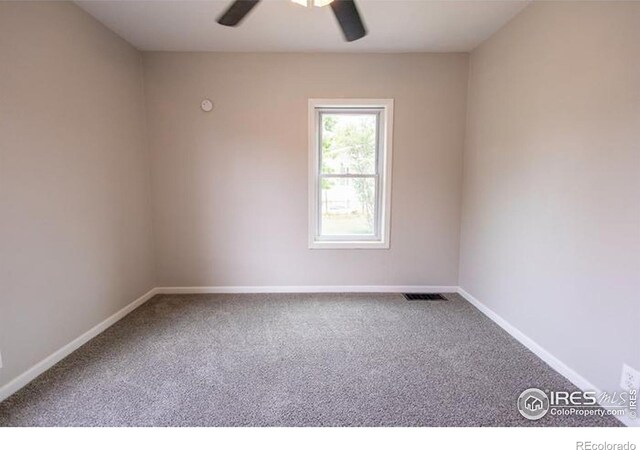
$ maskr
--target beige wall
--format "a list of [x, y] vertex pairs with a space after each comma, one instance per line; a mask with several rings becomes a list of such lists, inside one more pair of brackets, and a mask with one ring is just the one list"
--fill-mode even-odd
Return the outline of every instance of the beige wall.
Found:
[[460, 286], [600, 388], [617, 390], [623, 361], [640, 369], [640, 115], [640, 3], [542, 2], [533, 4], [471, 54], [467, 138], [464, 161], [464, 186]]
[[[468, 56], [463, 54], [407, 54], [401, 55], [144, 53], [146, 98], [151, 140], [155, 236], [159, 285], [167, 286], [338, 285], [457, 285], [458, 270], [461, 167], [464, 131]], [[307, 245], [308, 188], [307, 99], [346, 97], [395, 98], [391, 236], [389, 250], [308, 250]], [[207, 96], [217, 105], [211, 114], [200, 111], [200, 101]]]
[[140, 54], [77, 7], [70, 3], [0, 2], [0, 344], [4, 366], [0, 371], [0, 387], [97, 324], [154, 286], [147, 154], [145, 150], [145, 125]]

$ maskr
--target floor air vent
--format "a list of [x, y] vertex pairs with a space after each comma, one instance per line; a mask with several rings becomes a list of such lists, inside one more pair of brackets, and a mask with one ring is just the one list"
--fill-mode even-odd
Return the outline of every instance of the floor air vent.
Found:
[[447, 300], [443, 295], [439, 294], [417, 293], [403, 293], [405, 299], [411, 301], [445, 301]]

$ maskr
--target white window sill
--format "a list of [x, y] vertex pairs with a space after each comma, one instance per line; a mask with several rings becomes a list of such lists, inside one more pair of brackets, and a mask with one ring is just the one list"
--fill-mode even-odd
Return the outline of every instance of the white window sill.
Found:
[[389, 249], [389, 243], [380, 241], [313, 241], [309, 243], [309, 249]]

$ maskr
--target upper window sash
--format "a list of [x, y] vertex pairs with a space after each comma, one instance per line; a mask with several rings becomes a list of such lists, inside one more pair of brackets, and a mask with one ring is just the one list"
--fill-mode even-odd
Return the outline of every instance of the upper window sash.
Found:
[[[317, 169], [320, 176], [366, 175], [380, 175], [380, 149], [383, 144], [380, 140], [383, 133], [380, 129], [384, 112], [384, 108], [342, 108], [338, 107], [328, 108], [315, 108], [318, 145], [318, 160]], [[374, 138], [374, 160], [370, 171], [364, 171], [350, 170], [348, 167], [345, 171], [331, 172], [327, 171], [323, 159], [324, 124], [323, 120], [325, 116], [338, 115], [347, 115], [349, 114], [374, 117], [376, 127], [376, 132]]]

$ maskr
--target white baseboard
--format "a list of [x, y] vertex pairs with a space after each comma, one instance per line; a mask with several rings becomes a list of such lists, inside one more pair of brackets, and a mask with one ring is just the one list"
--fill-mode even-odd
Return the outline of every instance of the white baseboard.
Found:
[[0, 402], [13, 394], [60, 361], [83, 345], [120, 320], [135, 309], [143, 304], [157, 293], [155, 287], [143, 295], [109, 317], [83, 334], [36, 364], [29, 369], [0, 388]]
[[158, 294], [197, 294], [248, 293], [458, 293], [458, 286], [402, 285], [383, 285], [379, 286], [371, 285], [323, 285], [321, 286], [221, 286], [199, 287], [160, 287], [156, 288]]
[[[477, 299], [463, 288], [459, 287], [458, 292], [462, 297], [474, 306], [513, 337], [530, 350], [557, 372], [583, 391], [593, 391], [599, 394], [603, 391], [598, 388], [592, 383], [572, 369], [544, 348]], [[625, 416], [622, 417], [614, 416], [625, 425], [631, 427], [635, 427], [640, 426], [640, 423]], [[608, 409], [606, 405], [601, 405], [603, 408]]]

